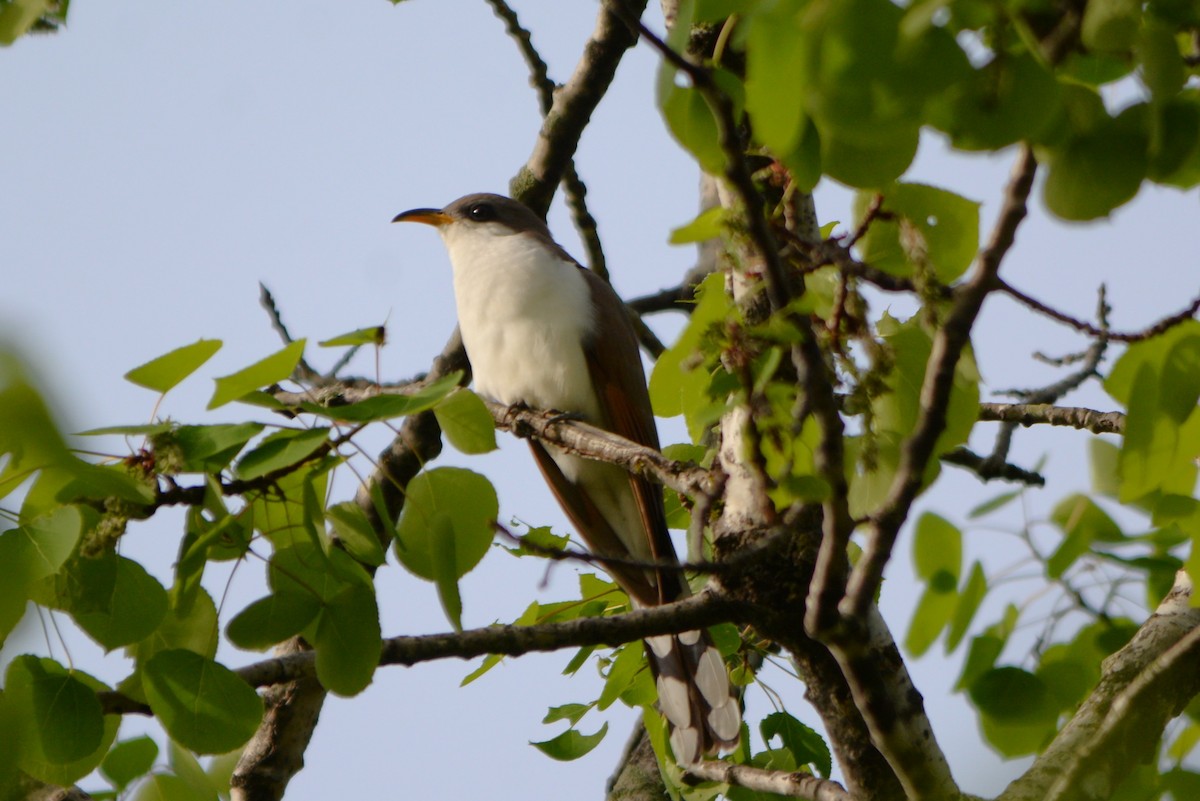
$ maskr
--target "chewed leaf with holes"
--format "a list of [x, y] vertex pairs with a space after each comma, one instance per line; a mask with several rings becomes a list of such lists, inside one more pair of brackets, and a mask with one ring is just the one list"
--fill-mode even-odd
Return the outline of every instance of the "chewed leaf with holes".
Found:
[[[898, 276], [910, 277], [924, 271], [945, 285], [954, 281], [966, 271], [978, 250], [979, 236], [979, 203], [939, 188], [916, 183], [898, 183], [881, 191], [880, 214], [872, 220], [859, 244], [862, 259], [872, 266]], [[873, 192], [859, 192], [854, 205], [855, 227], [860, 225], [877, 194]]]

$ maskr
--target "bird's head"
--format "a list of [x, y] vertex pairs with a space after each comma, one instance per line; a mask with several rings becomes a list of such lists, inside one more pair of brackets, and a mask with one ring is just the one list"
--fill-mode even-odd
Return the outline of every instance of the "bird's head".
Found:
[[417, 222], [435, 226], [452, 249], [455, 243], [473, 242], [478, 243], [497, 237], [505, 237], [517, 234], [530, 234], [548, 241], [552, 239], [546, 224], [530, 209], [518, 201], [497, 194], [477, 193], [459, 198], [442, 209], [420, 208], [405, 211], [393, 218], [393, 222]]

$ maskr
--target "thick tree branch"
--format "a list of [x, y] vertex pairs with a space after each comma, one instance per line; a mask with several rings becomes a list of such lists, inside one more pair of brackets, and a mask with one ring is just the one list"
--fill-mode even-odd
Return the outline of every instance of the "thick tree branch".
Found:
[[1012, 783], [997, 801], [1089, 801], [1106, 798], [1132, 767], [1153, 757], [1165, 723], [1180, 712], [1200, 690], [1200, 610], [1189, 607], [1192, 583], [1186, 572], [1178, 572], [1174, 588], [1126, 646], [1103, 662], [1100, 682], [1073, 717], [1025, 774]]
[[665, 788], [657, 758], [642, 720], [638, 718], [617, 767], [606, 786], [606, 801], [669, 801], [670, 797]]
[[887, 626], [875, 605], [871, 604], [857, 621], [861, 627], [855, 636], [839, 637], [828, 646], [838, 663], [869, 729], [872, 741], [893, 768], [909, 800], [958, 798], [959, 792], [924, 709], [922, 696], [917, 690]]
[[789, 772], [766, 770], [747, 765], [739, 765], [726, 762], [703, 762], [686, 767], [687, 775], [696, 780], [722, 783], [786, 797], [806, 799], [810, 801], [854, 801], [854, 797], [836, 782], [801, 772]]
[[[379, 665], [410, 665], [453, 657], [467, 659], [492, 654], [513, 656], [587, 646], [613, 646], [654, 636], [730, 622], [747, 622], [754, 613], [747, 605], [713, 593], [700, 593], [678, 602], [607, 617], [580, 618], [576, 620], [527, 626], [509, 624], [438, 634], [385, 638]], [[305, 650], [272, 657], [234, 671], [251, 686], [262, 687], [315, 678], [315, 652]], [[99, 696], [105, 714], [148, 713], [147, 707], [117, 692], [103, 692]]]

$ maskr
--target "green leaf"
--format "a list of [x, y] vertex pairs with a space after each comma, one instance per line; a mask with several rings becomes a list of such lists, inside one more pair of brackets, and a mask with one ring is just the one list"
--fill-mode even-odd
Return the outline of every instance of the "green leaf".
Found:
[[1046, 563], [1047, 575], [1051, 578], [1059, 578], [1081, 556], [1088, 551], [1094, 541], [1119, 542], [1126, 539], [1119, 526], [1098, 506], [1086, 496], [1075, 494], [1062, 500], [1051, 513], [1051, 520], [1067, 535]]
[[1006, 609], [1004, 618], [998, 623], [991, 626], [981, 635], [973, 638], [960, 676], [954, 688], [957, 692], [969, 688], [975, 680], [992, 668], [1002, 652], [1015, 626], [1020, 613], [1015, 606], [1011, 604]]
[[76, 432], [78, 436], [97, 436], [110, 435], [149, 436], [171, 431], [175, 425], [169, 422], [164, 423], [120, 425], [102, 427]]
[[1057, 718], [1057, 709], [1043, 681], [1028, 671], [1012, 666], [1005, 666], [992, 669], [976, 679], [967, 690], [972, 701], [985, 715], [1001, 721], [1024, 722], [1054, 722]]
[[479, 667], [474, 670], [462, 679], [459, 686], [463, 687], [473, 682], [489, 671], [503, 660], [502, 655], [490, 654], [484, 658]]
[[122, 463], [107, 465], [96, 465], [74, 458], [65, 465], [64, 473], [70, 477], [69, 481], [55, 496], [58, 501], [71, 501], [83, 498], [101, 499], [113, 497], [139, 504], [153, 503], [156, 490], [152, 481], [136, 475]]
[[369, 685], [379, 661], [382, 645], [379, 617], [374, 591], [368, 584], [357, 583], [348, 585], [330, 599], [321, 611], [315, 629], [316, 665], [317, 675], [322, 685], [332, 692], [342, 696], [355, 696]]
[[[931, 512], [926, 512], [918, 519], [913, 544], [913, 554], [916, 576], [932, 586], [935, 591], [953, 592], [957, 584], [961, 568], [962, 552], [962, 532], [947, 520]], [[950, 579], [948, 585], [942, 578], [946, 573]]]
[[438, 577], [434, 565], [434, 519], [444, 515], [448, 521], [453, 535], [455, 560], [454, 577], [459, 578], [471, 570], [487, 553], [494, 536], [493, 526], [499, 511], [495, 490], [486, 478], [472, 471], [461, 468], [441, 467], [421, 473], [408, 484], [406, 501], [396, 531], [396, 554], [402, 564], [415, 575], [433, 581]]
[[110, 553], [94, 558], [79, 557], [72, 560], [58, 578], [58, 596], [63, 606], [86, 633], [108, 650], [139, 641], [150, 635], [161, 623], [167, 611], [167, 592], [138, 562]]
[[570, 542], [570, 535], [555, 535], [549, 526], [530, 528], [521, 538], [521, 544], [514, 548], [505, 548], [509, 552], [516, 556], [545, 556], [545, 550], [562, 551]]
[[337, 461], [327, 458], [286, 475], [274, 483], [271, 492], [258, 494], [251, 502], [252, 525], [265, 536], [279, 549], [300, 542], [312, 543], [314, 523], [305, 504], [305, 494], [311, 494], [319, 498], [326, 497], [326, 484], [328, 480], [328, 471]]
[[154, 773], [149, 776], [145, 782], [139, 784], [133, 801], [202, 801], [191, 786], [177, 775], [165, 773]]
[[672, 78], [665, 85], [660, 83], [659, 106], [670, 131], [676, 139], [696, 160], [701, 169], [711, 174], [719, 174], [724, 167], [725, 157], [720, 145], [717, 124], [709, 105], [699, 91], [689, 86], [677, 86]]
[[1105, 216], [1134, 197], [1147, 173], [1149, 142], [1146, 121], [1148, 116], [1146, 104], [1138, 104], [1125, 110], [1116, 118], [1100, 124], [1052, 151], [1048, 160], [1049, 170], [1043, 189], [1044, 200], [1048, 208], [1063, 220], [1084, 221]]
[[5, 691], [28, 715], [29, 737], [23, 738], [23, 745], [36, 755], [55, 765], [62, 766], [85, 758], [100, 747], [104, 733], [104, 716], [95, 691], [53, 660], [26, 655], [18, 657], [10, 664], [6, 673]]
[[358, 346], [371, 345], [382, 347], [386, 342], [386, 330], [384, 326], [380, 325], [357, 329], [317, 343], [321, 347]]
[[1079, 649], [1067, 644], [1056, 644], [1045, 651], [1035, 674], [1044, 684], [1060, 711], [1070, 711], [1083, 700], [1095, 684], [1098, 662], [1090, 662], [1088, 658], [1091, 654], [1084, 656]]
[[210, 411], [238, 399], [254, 391], [289, 378], [302, 357], [305, 341], [301, 339], [291, 343], [275, 353], [235, 373], [216, 379], [216, 390], [207, 407]]
[[247, 453], [238, 463], [236, 471], [240, 479], [249, 480], [298, 464], [308, 459], [329, 442], [330, 429], [322, 427], [308, 429], [283, 429], [268, 436], [254, 449]]
[[206, 363], [222, 346], [221, 340], [210, 340], [202, 339], [190, 345], [181, 347], [129, 371], [124, 375], [125, 379], [135, 384], [160, 393], [166, 393]]
[[[16, 757], [16, 765], [30, 775], [48, 784], [71, 785], [88, 775], [98, 766], [114, 740], [120, 721], [118, 716], [102, 716], [96, 693], [112, 689], [83, 671], [66, 669], [53, 660], [26, 655], [17, 657], [8, 667], [0, 706], [10, 710], [18, 732], [16, 741], [23, 745]], [[60, 761], [66, 752], [77, 752], [82, 744], [96, 742], [93, 750], [67, 762]], [[97, 742], [95, 734], [98, 719], [101, 731]], [[85, 689], [90, 700], [85, 700], [80, 688]], [[43, 742], [45, 738], [56, 740], [53, 744]]]
[[1036, 140], [1046, 131], [1061, 109], [1062, 91], [1054, 75], [1030, 55], [1004, 51], [996, 54], [990, 62], [979, 69], [971, 70], [966, 80], [957, 83], [941, 97], [930, 103], [929, 116], [932, 124], [950, 136], [954, 147], [966, 150], [997, 150], [1022, 140]]
[[932, 586], [928, 586], [923, 592], [911, 619], [905, 642], [906, 649], [915, 657], [923, 655], [932, 645], [952, 618], [958, 602], [957, 592], [953, 591], [948, 593], [937, 590]]
[[561, 761], [568, 761], [580, 758], [590, 752], [602, 741], [608, 730], [608, 724], [606, 721], [596, 733], [589, 735], [585, 735], [574, 729], [569, 729], [561, 734], [549, 740], [541, 742], [530, 742], [533, 746], [551, 758]]
[[169, 763], [176, 774], [187, 783], [191, 792], [191, 798], [187, 801], [220, 801], [217, 788], [194, 755], [174, 741], [168, 741]]
[[455, 448], [461, 452], [469, 455], [486, 453], [496, 449], [495, 424], [491, 414], [480, 398], [474, 392], [461, 388], [446, 397], [434, 407], [434, 414], [446, 437]]
[[673, 245], [697, 243], [719, 238], [723, 234], [728, 217], [728, 212], [724, 207], [715, 206], [702, 212], [690, 222], [672, 230], [668, 242]]
[[861, 142], [856, 136], [840, 130], [834, 131], [820, 129], [820, 161], [823, 171], [832, 178], [852, 187], [871, 188], [882, 187], [899, 178], [914, 160], [919, 144], [919, 126], [913, 123], [895, 126], [888, 132], [887, 139]]
[[601, 695], [596, 704], [600, 710], [606, 709], [633, 685], [639, 673], [647, 668], [643, 647], [638, 643], [630, 643], [620, 648], [612, 662]]
[[[930, 269], [940, 283], [948, 284], [962, 276], [974, 259], [979, 245], [979, 203], [945, 190], [923, 184], [899, 183], [883, 189], [885, 218], [873, 221], [859, 244], [863, 260], [894, 275], [911, 276], [920, 269]], [[874, 196], [874, 192], [860, 192], [855, 199], [855, 222], [857, 226]]]
[[240, 648], [262, 651], [299, 633], [315, 620], [321, 609], [320, 601], [310, 595], [292, 592], [273, 594], [256, 600], [235, 616], [226, 626], [226, 635], [231, 642]]
[[147, 736], [143, 736], [116, 743], [105, 757], [100, 766], [101, 772], [118, 791], [122, 791], [134, 780], [149, 772], [158, 756], [159, 749], [154, 740]]
[[195, 595], [188, 599], [178, 598], [170, 607], [162, 622], [150, 636], [129, 648], [129, 654], [140, 663], [147, 661], [153, 654], [166, 649], [183, 648], [211, 658], [216, 654], [219, 637], [216, 607], [210, 595], [202, 588], [197, 588]]
[[760, 730], [764, 743], [768, 743], [774, 737], [779, 737], [783, 745], [793, 756], [796, 765], [814, 765], [818, 775], [829, 778], [832, 768], [832, 760], [829, 748], [819, 733], [807, 726], [785, 711], [768, 714], [760, 724]]
[[755, 136], [777, 155], [789, 154], [799, 142], [805, 121], [802, 97], [796, 90], [798, 82], [791, 78], [803, 78], [807, 53], [800, 38], [799, 20], [794, 5], [780, 4], [773, 8], [751, 15], [747, 21], [746, 108], [753, 124]]
[[684, 331], [670, 348], [660, 355], [652, 371], [649, 383], [649, 389], [656, 416], [673, 417], [683, 413], [685, 396], [689, 396], [697, 391], [695, 378], [699, 378], [702, 385], [707, 387], [707, 371], [705, 367], [692, 364], [695, 356], [702, 346], [711, 329], [719, 326], [732, 311], [731, 302], [724, 288], [724, 275], [715, 273], [704, 279], [697, 288], [697, 301]]
[[462, 602], [458, 586], [456, 570], [455, 539], [452, 522], [446, 513], [439, 512], [434, 514], [430, 522], [431, 532], [430, 542], [431, 548], [431, 564], [440, 601], [449, 621], [456, 631], [461, 631]]
[[50, 0], [13, 0], [0, 5], [0, 45], [9, 46], [18, 38], [28, 32], [41, 17], [52, 12], [55, 6]]
[[1119, 492], [1120, 484], [1119, 464], [1120, 454], [1120, 448], [1109, 441], [1096, 437], [1091, 437], [1088, 442], [1089, 452], [1089, 468], [1091, 488], [1095, 493], [1111, 498], [1116, 498]]
[[986, 576], [980, 563], [975, 561], [964, 587], [959, 591], [958, 599], [945, 641], [946, 652], [950, 653], [955, 649], [967, 631], [988, 589]]
[[243, 423], [239, 424], [226, 424], [182, 426], [160, 437], [153, 438], [152, 442], [156, 451], [177, 448], [183, 460], [181, 472], [209, 473], [223, 470], [250, 440], [264, 430], [265, 426], [259, 423]]
[[[973, 519], [977, 519], [1000, 509], [1007, 505], [1013, 500], [1020, 496], [1020, 490], [1003, 493], [972, 508], [968, 513], [968, 518]], [[1092, 442], [1097, 442], [1102, 440], [1093, 439]]]
[[1085, 9], [1080, 30], [1081, 40], [1088, 50], [1103, 52], [1115, 52], [1129, 50], [1135, 43], [1141, 24], [1141, 2], [1137, 0], [1090, 0]]
[[1195, 457], [1200, 454], [1200, 416], [1192, 414], [1200, 389], [1200, 321], [1187, 321], [1154, 338], [1132, 345], [1118, 361], [1105, 382], [1105, 388], [1113, 397], [1127, 405], [1126, 427], [1119, 463], [1121, 478], [1120, 501], [1130, 502], [1158, 489], [1173, 493], [1190, 495], [1194, 486], [1196, 470]]
[[551, 707], [542, 722], [546, 724], [552, 723], [561, 720], [567, 720], [573, 727], [590, 710], [596, 705], [593, 703], [587, 704], [573, 703], [560, 706]]
[[377, 567], [385, 562], [386, 556], [378, 535], [360, 506], [354, 502], [348, 501], [332, 505], [325, 512], [326, 517], [330, 520], [339, 539], [349, 554], [362, 563]]
[[1157, 104], [1152, 108], [1151, 135], [1147, 175], [1152, 180], [1181, 188], [1189, 188], [1200, 180], [1200, 102], [1197, 102], [1200, 93], [1190, 92], [1184, 96], [1172, 99], [1162, 104]]
[[462, 371], [456, 371], [414, 392], [407, 394], [380, 394], [349, 405], [324, 407], [313, 404], [303, 404], [304, 410], [335, 420], [356, 423], [364, 423], [395, 418], [427, 410], [435, 406], [457, 388], [463, 376]]
[[1055, 700], [1042, 680], [1030, 672], [1014, 667], [1000, 667], [983, 674], [968, 689], [971, 700], [981, 712], [981, 727], [987, 741], [1000, 752], [1009, 757], [1038, 751], [1056, 731], [1058, 712]]
[[66, 562], [78, 542], [82, 528], [82, 518], [76, 506], [63, 506], [3, 535], [21, 538], [25, 542], [26, 561], [25, 572], [31, 582], [56, 574]]
[[225, 753], [242, 745], [254, 734], [262, 718], [263, 704], [257, 693], [234, 672], [214, 661], [188, 650], [172, 649], [159, 652], [143, 666], [143, 684], [151, 709], [173, 739], [196, 753], [205, 754]]
[[1154, 15], [1147, 15], [1139, 34], [1136, 49], [1137, 58], [1142, 64], [1141, 77], [1156, 102], [1163, 102], [1170, 100], [1183, 88], [1186, 78], [1183, 58], [1176, 40], [1173, 28]]

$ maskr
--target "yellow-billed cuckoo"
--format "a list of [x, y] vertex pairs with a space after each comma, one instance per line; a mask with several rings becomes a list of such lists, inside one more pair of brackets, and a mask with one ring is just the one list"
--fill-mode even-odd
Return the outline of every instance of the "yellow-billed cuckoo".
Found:
[[[635, 334], [622, 302], [608, 284], [572, 259], [553, 239], [545, 223], [522, 203], [498, 195], [473, 193], [441, 209], [419, 208], [396, 215], [394, 222], [423, 222], [437, 227], [449, 252], [460, 330], [472, 368], [476, 390], [501, 402], [569, 413], [645, 446], [660, 448]], [[651, 562], [675, 562], [659, 487], [616, 466], [570, 454], [552, 445], [529, 440], [542, 473], [569, 518], [595, 554]], [[736, 745], [741, 725], [739, 705], [732, 694], [723, 660], [704, 630], [647, 638], [646, 653], [655, 674], [660, 706], [670, 725], [672, 748], [681, 764]], [[659, 606], [689, 595], [689, 590], [681, 571], [613, 565], [607, 568], [637, 606]]]

